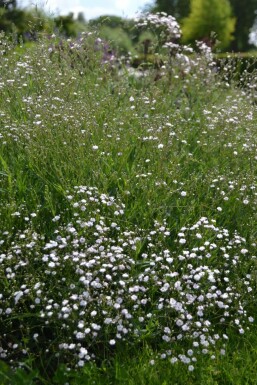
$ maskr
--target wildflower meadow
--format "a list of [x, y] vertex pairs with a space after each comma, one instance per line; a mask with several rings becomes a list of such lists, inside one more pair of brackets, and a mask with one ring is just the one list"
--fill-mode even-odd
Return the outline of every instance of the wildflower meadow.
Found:
[[230, 59], [218, 64], [210, 48], [203, 41], [187, 47], [179, 42], [181, 31], [175, 18], [162, 14], [147, 14], [135, 21], [135, 28], [155, 30], [157, 38], [153, 47], [155, 60], [135, 68], [129, 64], [131, 59], [109, 51], [107, 42], [102, 40], [95, 31], [88, 31], [73, 39], [64, 39], [56, 34], [42, 34], [38, 41], [27, 47], [13, 37], [0, 35], [0, 197], [0, 384], [42, 384], [85, 385], [97, 384], [146, 385], [191, 384], [222, 385], [257, 384], [257, 363], [256, 311], [257, 289], [257, 146], [256, 73], [244, 71], [238, 76]]

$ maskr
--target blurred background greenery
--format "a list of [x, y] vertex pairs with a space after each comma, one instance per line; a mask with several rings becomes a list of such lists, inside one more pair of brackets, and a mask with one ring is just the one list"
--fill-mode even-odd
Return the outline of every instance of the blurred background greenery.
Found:
[[[196, 40], [203, 40], [213, 46], [213, 35], [218, 42], [217, 51], [244, 52], [254, 50], [257, 45], [256, 33], [257, 27], [257, 0], [156, 0], [146, 6], [143, 12], [164, 12], [175, 17], [182, 28], [182, 43], [191, 44]], [[0, 30], [9, 33], [14, 33], [24, 41], [32, 41], [37, 39], [37, 34], [41, 32], [49, 33], [56, 30], [66, 37], [76, 37], [83, 31], [93, 28], [97, 29], [101, 37], [111, 42], [111, 49], [121, 54], [136, 54], [142, 52], [142, 45], [145, 39], [150, 37], [140, 36], [140, 32], [135, 30], [133, 20], [116, 16], [109, 16], [103, 15], [91, 20], [86, 20], [83, 13], [63, 15], [51, 15], [38, 7], [24, 8], [18, 7], [16, 0], [0, 0]], [[155, 38], [153, 34], [150, 40]]]

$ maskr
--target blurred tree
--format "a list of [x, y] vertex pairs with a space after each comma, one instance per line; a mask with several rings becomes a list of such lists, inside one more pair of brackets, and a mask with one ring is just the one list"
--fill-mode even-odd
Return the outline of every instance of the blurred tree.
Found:
[[27, 39], [30, 35], [32, 39], [37, 39], [37, 33], [40, 32], [46, 32], [50, 33], [53, 31], [54, 27], [54, 23], [52, 18], [48, 15], [41, 9], [34, 7], [35, 8], [31, 8], [24, 11], [24, 17], [26, 25], [24, 29]]
[[128, 35], [123, 29], [119, 27], [113, 28], [103, 25], [100, 29], [99, 33], [102, 38], [107, 41], [110, 46], [115, 53], [123, 54], [127, 54], [133, 51], [133, 47], [132, 42]]
[[213, 31], [217, 36], [218, 40], [220, 41], [219, 48], [223, 50], [228, 47], [233, 39], [233, 33], [235, 25], [235, 18], [232, 17], [232, 11], [231, 6], [228, 0], [191, 0], [191, 10], [189, 16], [182, 21], [182, 37], [184, 42], [188, 43], [192, 43], [196, 40], [203, 40], [207, 43], [211, 43]]
[[81, 23], [86, 23], [86, 20], [83, 12], [79, 12], [77, 17], [77, 21]]
[[38, 32], [44, 31], [49, 33], [53, 31], [53, 20], [41, 10], [37, 8], [32, 8], [24, 10], [18, 8], [8, 9], [0, 7], [0, 30], [4, 31], [7, 33], [11, 32], [16, 34], [21, 37], [25, 40], [36, 40]]
[[27, 27], [26, 18], [24, 11], [21, 10], [16, 8], [9, 10], [3, 7], [2, 9], [0, 6], [0, 30], [1, 30], [7, 33], [9, 32], [13, 33], [14, 32], [20, 35], [25, 31]]
[[12, 9], [16, 8], [17, 4], [17, 1], [15, 0], [0, 0], [0, 8]]
[[234, 35], [235, 37], [231, 45], [231, 49], [235, 51], [246, 51], [252, 46], [249, 42], [249, 36], [250, 30], [254, 24], [256, 20], [257, 4], [257, 0], [230, 0], [230, 1], [234, 16], [236, 17], [236, 22]]
[[55, 18], [54, 19], [55, 24], [57, 28], [58, 28], [60, 32], [67, 36], [74, 36], [76, 35], [75, 24], [74, 14], [72, 12], [67, 15], [63, 16], [59, 16]]
[[134, 28], [134, 20], [132, 19], [125, 19], [119, 16], [105, 15], [98, 17], [89, 21], [89, 25], [94, 28], [98, 30], [105, 26], [106, 27], [108, 27], [112, 29], [119, 28], [125, 32], [132, 41], [134, 43], [138, 41], [139, 34], [138, 30]]
[[59, 30], [61, 34], [65, 35], [67, 37], [73, 37], [77, 36], [80, 32], [85, 31], [86, 27], [86, 23], [81, 21], [82, 20], [82, 16], [83, 14], [80, 15], [80, 20], [75, 20], [74, 18], [74, 14], [72, 13], [67, 14], [69, 15], [62, 16], [62, 15], [55, 18], [54, 17], [54, 22], [56, 26]]
[[190, 0], [155, 0], [155, 5], [154, 3], [153, 7], [148, 7], [151, 13], [152, 12], [165, 12], [170, 15], [174, 16], [178, 21], [188, 16], [190, 11]]
[[92, 26], [102, 26], [104, 25], [108, 27], [113, 28], [122, 27], [124, 23], [124, 19], [122, 17], [113, 15], [103, 15], [89, 21], [89, 23]]
[[157, 35], [148, 30], [141, 32], [137, 45], [135, 47], [136, 52], [140, 54], [143, 54], [143, 58], [145, 62], [147, 62], [149, 57], [149, 55], [153, 55], [156, 51], [156, 47], [158, 46], [158, 40]]
[[[233, 15], [236, 19], [234, 35], [234, 38], [230, 45], [230, 48], [235, 51], [246, 51], [252, 46], [249, 42], [249, 34], [251, 29], [256, 21], [257, 17], [257, 0], [229, 0], [232, 10]], [[165, 12], [174, 16], [179, 21], [184, 18], [189, 16], [190, 8], [190, 0], [155, 0], [154, 5], [152, 6], [148, 6], [147, 9], [151, 12]], [[206, 6], [207, 2], [203, 2], [203, 6]], [[214, 8], [210, 15], [215, 12]]]

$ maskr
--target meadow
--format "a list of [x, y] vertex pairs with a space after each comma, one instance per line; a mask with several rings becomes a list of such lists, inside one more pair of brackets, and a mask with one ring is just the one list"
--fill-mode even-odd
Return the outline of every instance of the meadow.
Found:
[[[0, 384], [45, 384], [82, 385], [86, 384], [159, 385], [179, 384], [234, 385], [257, 384], [256, 283], [257, 186], [256, 81], [255, 73], [243, 72], [239, 80], [228, 60], [223, 68], [218, 67], [209, 48], [199, 42], [194, 49], [170, 41], [162, 42], [165, 60], [161, 66], [133, 69], [128, 64], [128, 58], [119, 59], [106, 50], [106, 44], [93, 32], [87, 32], [73, 40], [62, 40], [56, 35], [44, 36], [28, 49], [2, 34], [0, 41], [0, 198]], [[172, 20], [167, 18], [167, 25], [177, 38], [178, 29]]]

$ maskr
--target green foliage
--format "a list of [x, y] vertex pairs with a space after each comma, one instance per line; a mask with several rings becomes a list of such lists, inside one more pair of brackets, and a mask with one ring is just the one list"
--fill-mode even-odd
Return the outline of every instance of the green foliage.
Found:
[[122, 54], [128, 54], [128, 53], [133, 51], [133, 47], [132, 42], [127, 33], [120, 27], [114, 27], [116, 28], [109, 27], [104, 25], [100, 28], [99, 33], [100, 36], [109, 43], [111, 48], [117, 53]]
[[[252, 77], [256, 76], [257, 68], [257, 60], [256, 53], [252, 52], [243, 53], [232, 53], [228, 54], [222, 53], [215, 55], [215, 61], [222, 72], [223, 68], [227, 71], [229, 67], [228, 78], [239, 82], [242, 84], [247, 84]], [[255, 89], [253, 87], [252, 91], [253, 95], [255, 93]]]
[[35, 37], [38, 32], [49, 32], [53, 31], [54, 25], [53, 20], [41, 10], [37, 8], [31, 8], [25, 11], [18, 8], [14, 8], [10, 9], [0, 8], [0, 30], [1, 30], [7, 33], [16, 33], [20, 37], [22, 36], [25, 40], [29, 37]]
[[249, 43], [249, 34], [250, 30], [253, 25], [256, 18], [257, 0], [249, 0], [245, 1], [239, 0], [230, 0], [230, 2], [233, 12], [234, 17], [235, 15], [236, 21], [234, 34], [234, 38], [231, 45], [231, 49], [234, 51], [247, 51], [251, 47]]
[[190, 0], [155, 0], [154, 6], [151, 8], [151, 12], [165, 12], [170, 15], [174, 16], [179, 21], [184, 18], [187, 17], [190, 11]]
[[[117, 352], [116, 357], [109, 361], [104, 361], [100, 367], [93, 364], [89, 365], [82, 370], [77, 372], [72, 371], [66, 375], [66, 381], [70, 381], [72, 385], [90, 385], [95, 382], [98, 385], [109, 385], [113, 384], [118, 385], [167, 385], [171, 384], [178, 385], [240, 385], [244, 384], [251, 385], [255, 385], [257, 381], [255, 380], [257, 352], [256, 345], [257, 341], [255, 333], [251, 333], [251, 337], [240, 341], [235, 337], [227, 353], [227, 356], [222, 356], [216, 359], [210, 359], [204, 356], [200, 360], [198, 369], [192, 373], [188, 372], [183, 364], [173, 364], [162, 361], [149, 366], [149, 362], [153, 359], [154, 353], [154, 349], [146, 345], [140, 347], [136, 350], [126, 348], [122, 351]], [[58, 384], [62, 384], [61, 380]]]
[[72, 13], [67, 14], [69, 15], [63, 16], [59, 16], [55, 18], [54, 19], [54, 23], [60, 33], [67, 37], [75, 37], [79, 34], [78, 33], [87, 30], [86, 25], [83, 19], [82, 15], [81, 14], [79, 20], [75, 20], [74, 18], [74, 14]]
[[11, 9], [17, 8], [16, 7], [17, 5], [17, 1], [15, 0], [0, 0], [0, 8]]
[[0, 7], [0, 30], [4, 31], [7, 33], [16, 33], [19, 37], [23, 36], [23, 39], [37, 39], [37, 33], [41, 32], [52, 33], [57, 26], [58, 30], [67, 37], [76, 36], [81, 32], [86, 30], [87, 26], [83, 14], [79, 14], [77, 20], [74, 19], [74, 15], [71, 13], [66, 16], [60, 16], [53, 18], [45, 13], [43, 10], [36, 7], [32, 8], [22, 9], [12, 6], [8, 7]]
[[233, 38], [233, 33], [235, 25], [235, 20], [232, 16], [231, 6], [228, 0], [191, 0], [191, 11], [189, 16], [182, 21], [183, 42], [191, 43], [197, 40], [201, 40], [210, 41], [212, 32], [216, 34], [219, 41], [219, 48], [224, 49], [228, 47]]
[[[230, 43], [228, 47], [232, 50], [236, 52], [241, 51], [247, 51], [251, 46], [249, 42], [249, 33], [255, 21], [256, 17], [257, 4], [257, 0], [249, 0], [245, 1], [239, 0], [229, 0], [232, 10], [232, 16], [236, 19], [235, 23], [234, 38]], [[190, 11], [190, 0], [155, 0], [154, 6], [150, 7], [151, 12], [155, 12], [162, 11], [172, 15], [176, 17], [180, 21], [184, 18], [188, 18]], [[211, 11], [210, 17], [215, 14], [215, 7]], [[202, 7], [208, 6], [208, 2], [203, 2]]]
[[124, 20], [122, 17], [109, 15], [103, 15], [93, 19], [92, 18], [89, 22], [89, 25], [94, 27], [97, 26], [97, 27], [106, 26], [112, 28], [124, 27]]
[[38, 33], [43, 32], [47, 33], [51, 33], [53, 31], [54, 25], [53, 19], [46, 13], [41, 9], [40, 9], [36, 7], [35, 8], [31, 8], [27, 9], [24, 13], [23, 19], [26, 24], [27, 25], [23, 27], [23, 30], [20, 30], [19, 33], [30, 33], [36, 37]]
[[33, 385], [36, 383], [42, 383], [37, 371], [31, 369], [26, 365], [23, 366], [26, 368], [20, 368], [14, 371], [3, 361], [0, 361], [0, 384], [3, 385]]
[[7, 10], [6, 8], [0, 8], [0, 30], [7, 32], [15, 32], [20, 33], [24, 32], [27, 27], [26, 24], [26, 20], [24, 12], [22, 10], [16, 9]]
[[102, 28], [107, 27], [111, 29], [122, 30], [123, 32], [122, 32], [125, 39], [124, 33], [125, 32], [133, 43], [138, 41], [138, 32], [134, 27], [134, 21], [131, 19], [125, 19], [121, 17], [117, 16], [108, 15], [104, 15], [97, 18], [89, 20], [89, 26], [95, 30], [101, 30]]
[[158, 39], [156, 35], [152, 32], [148, 30], [149, 31], [143, 31], [139, 36], [139, 40], [135, 48], [137, 52], [137, 53], [146, 55], [153, 54], [155, 53], [155, 49], [158, 44]]

